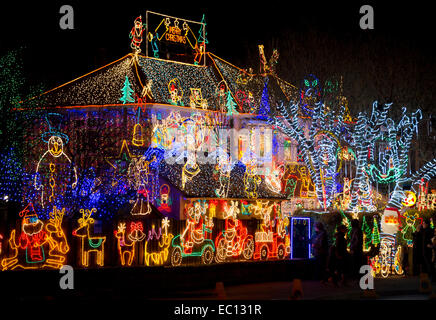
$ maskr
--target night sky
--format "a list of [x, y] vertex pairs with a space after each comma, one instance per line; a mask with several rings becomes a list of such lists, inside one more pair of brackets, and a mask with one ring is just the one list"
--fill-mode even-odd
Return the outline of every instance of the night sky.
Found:
[[[273, 40], [280, 51], [280, 39], [287, 34], [304, 34], [310, 31], [320, 32], [344, 45], [353, 46], [360, 42], [378, 41], [379, 46], [386, 40], [388, 53], [392, 45], [392, 52], [399, 51], [397, 45], [403, 46], [417, 58], [431, 64], [430, 70], [435, 67], [434, 40], [435, 22], [431, 22], [433, 13], [428, 4], [415, 2], [410, 3], [406, 6], [398, 3], [354, 1], [348, 4], [334, 3], [330, 1], [319, 2], [309, 1], [265, 1], [261, 2], [211, 1], [192, 2], [186, 1], [91, 1], [36, 1], [25, 4], [20, 1], [10, 2], [0, 13], [1, 32], [0, 54], [12, 48], [25, 46], [25, 71], [31, 83], [42, 82], [47, 89], [70, 80], [131, 52], [129, 33], [135, 18], [149, 10], [198, 21], [206, 14], [208, 50], [236, 65], [245, 68], [258, 54], [257, 45]], [[375, 15], [375, 30], [360, 30], [359, 25], [359, 7], [365, 4], [373, 5]], [[75, 20], [75, 30], [60, 30], [59, 25], [60, 14], [58, 9], [64, 4], [69, 4], [74, 8]], [[286, 80], [293, 81], [292, 75], [278, 74]], [[288, 64], [294, 58], [281, 55], [280, 59], [287, 59]], [[433, 75], [429, 70], [428, 78]]]

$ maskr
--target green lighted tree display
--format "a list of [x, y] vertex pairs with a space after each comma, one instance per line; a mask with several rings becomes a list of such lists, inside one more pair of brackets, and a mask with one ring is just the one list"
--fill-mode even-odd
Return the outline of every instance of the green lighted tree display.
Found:
[[363, 216], [362, 221], [362, 225], [361, 229], [363, 233], [364, 239], [364, 250], [368, 250], [370, 246], [372, 239], [372, 234], [371, 229], [368, 224], [365, 216]]
[[377, 219], [374, 216], [373, 221], [373, 227], [372, 231], [371, 244], [375, 245], [376, 247], [380, 242], [380, 237], [378, 225]]
[[227, 109], [227, 116], [231, 116], [235, 114], [239, 114], [235, 108], [237, 105], [233, 99], [232, 95], [231, 94], [230, 90], [228, 90], [227, 95], [227, 101], [226, 105]]
[[208, 44], [206, 28], [205, 30], [206, 23], [205, 20], [205, 16], [204, 13], [201, 22], [202, 23], [199, 30], [199, 35], [197, 40], [199, 44], [200, 43]]
[[23, 174], [22, 165], [22, 161], [25, 145], [25, 141], [24, 136], [28, 126], [29, 122], [33, 120], [38, 113], [36, 106], [32, 98], [42, 93], [42, 86], [36, 87], [29, 86], [23, 74], [23, 65], [22, 61], [23, 49], [16, 49], [8, 52], [0, 57], [0, 110], [1, 114], [0, 123], [0, 198], [6, 200], [20, 202], [21, 179]]
[[127, 75], [126, 76], [122, 90], [121, 88], [122, 93], [122, 97], [119, 100], [123, 102], [123, 104], [127, 104], [125, 103], [130, 102], [133, 103], [134, 101], [134, 97], [133, 99], [132, 95], [134, 92], [134, 91], [131, 87], [131, 85]]

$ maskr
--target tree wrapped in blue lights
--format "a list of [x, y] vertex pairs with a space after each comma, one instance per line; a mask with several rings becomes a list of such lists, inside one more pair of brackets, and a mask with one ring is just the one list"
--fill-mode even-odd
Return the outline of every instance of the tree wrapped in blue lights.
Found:
[[264, 88], [262, 92], [262, 94], [259, 109], [259, 113], [258, 118], [266, 120], [270, 112], [269, 96], [268, 91], [268, 81], [269, 81], [268, 77], [265, 77]]
[[393, 184], [393, 190], [389, 197], [387, 208], [402, 209], [401, 203], [405, 196], [403, 186], [408, 185], [414, 186], [430, 179], [436, 175], [436, 159], [431, 160], [420, 169], [408, 177], [409, 153], [412, 139], [418, 131], [419, 121], [423, 118], [419, 109], [409, 114], [406, 108], [402, 108], [402, 115], [398, 122], [387, 116], [393, 103], [385, 104], [380, 108], [377, 102], [374, 102], [370, 117], [364, 112], [359, 113], [352, 137], [352, 145], [355, 150], [356, 158], [356, 174], [353, 185], [351, 203], [348, 210], [353, 211], [375, 211], [375, 206], [371, 209], [358, 205], [369, 198], [370, 193], [368, 179], [373, 184], [389, 185]]
[[[421, 181], [422, 176], [429, 178], [434, 174], [434, 160], [430, 161], [429, 163], [409, 177], [407, 175], [409, 160], [409, 152], [414, 135], [417, 131], [419, 122], [422, 118], [422, 114], [420, 109], [408, 114], [406, 108], [403, 108], [401, 119], [397, 122], [386, 116], [391, 104], [385, 105], [381, 112], [373, 111], [378, 106], [374, 103], [372, 118], [376, 118], [376, 120], [370, 120], [377, 125], [376, 132], [367, 146], [369, 154], [367, 156], [368, 162], [365, 171], [373, 183], [388, 184], [394, 183], [387, 207], [400, 209], [402, 206], [401, 202], [404, 198], [404, 185]], [[382, 142], [377, 144], [378, 140]]]
[[[354, 179], [351, 194], [351, 202], [348, 211], [373, 211], [376, 209], [372, 204], [369, 187], [367, 180], [367, 175], [366, 170], [369, 158], [374, 157], [374, 153], [369, 151], [375, 149], [375, 141], [380, 135], [381, 131], [381, 127], [386, 121], [389, 108], [390, 108], [391, 104], [385, 104], [380, 111], [378, 108], [378, 103], [374, 101], [370, 117], [364, 112], [359, 113], [352, 135], [352, 147], [354, 148], [356, 157], [356, 175]], [[365, 202], [365, 201], [369, 202], [369, 206], [361, 207], [358, 205]]]
[[336, 178], [342, 164], [338, 161], [337, 152], [340, 148], [340, 137], [343, 124], [345, 107], [340, 107], [339, 114], [327, 114], [325, 105], [321, 102], [319, 102], [314, 105], [310, 127], [305, 134], [305, 125], [304, 120], [299, 117], [299, 104], [291, 103], [286, 107], [282, 102], [277, 108], [283, 117], [269, 118], [268, 122], [276, 126], [291, 138], [296, 140], [302, 153], [304, 160], [316, 189], [316, 193], [318, 201], [325, 210], [331, 205], [335, 195], [336, 187]]
[[22, 186], [23, 169], [20, 160], [17, 156], [16, 152], [13, 148], [5, 149], [0, 155], [0, 199], [7, 201], [13, 201], [18, 203], [22, 200], [20, 191]]

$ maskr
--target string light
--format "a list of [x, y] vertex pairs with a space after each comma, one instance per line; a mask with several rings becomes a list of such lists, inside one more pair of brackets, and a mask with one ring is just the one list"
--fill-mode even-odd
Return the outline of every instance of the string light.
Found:
[[298, 116], [298, 112], [299, 104], [290, 103], [289, 108], [285, 108], [283, 104], [278, 105], [278, 111], [282, 114], [283, 118], [269, 118], [269, 123], [278, 127], [287, 136], [296, 140], [302, 151], [304, 161], [314, 184], [316, 193], [318, 200], [323, 206], [325, 210], [331, 205], [335, 189], [334, 185], [337, 172], [340, 168], [340, 160], [338, 164], [336, 151], [340, 146], [338, 137], [343, 123], [342, 113], [337, 117], [336, 121], [330, 121], [325, 115], [325, 105], [321, 103], [316, 103], [313, 109], [312, 116], [312, 123], [307, 136], [304, 130], [304, 124]]
[[[131, 242], [129, 243], [126, 242], [126, 223], [119, 223], [115, 232], [114, 230], [114, 234], [117, 239], [117, 246], [119, 253], [122, 267], [123, 265], [131, 266], [135, 255], [135, 243], [145, 238], [145, 234], [143, 234], [143, 237], [133, 237], [131, 233], [129, 238]], [[132, 222], [131, 232], [137, 231], [142, 232], [142, 224], [140, 221], [137, 225]]]
[[224, 211], [225, 227], [223, 231], [219, 233], [215, 240], [216, 254], [215, 258], [217, 262], [223, 262], [228, 258], [237, 258], [241, 255], [245, 260], [249, 260], [253, 257], [254, 251], [254, 241], [253, 236], [248, 234], [247, 228], [243, 224], [238, 218], [239, 213], [240, 213], [238, 201], [232, 201], [229, 209], [226, 201]]
[[91, 235], [90, 230], [90, 226], [94, 224], [95, 220], [90, 216], [98, 210], [95, 208], [90, 209], [81, 209], [80, 212], [82, 216], [78, 221], [79, 227], [73, 230], [73, 236], [78, 236], [81, 240], [81, 263], [83, 267], [88, 267], [90, 262], [90, 253], [95, 251], [96, 255], [96, 263], [100, 266], [104, 266], [104, 244], [106, 240], [106, 236], [99, 236]]
[[[359, 114], [355, 127], [347, 128], [351, 120], [345, 97], [339, 96], [339, 110], [329, 101], [326, 106], [321, 99], [321, 87], [319, 79], [312, 75], [306, 76], [299, 90], [276, 76], [275, 71], [279, 55], [276, 49], [267, 63], [263, 46], [259, 46], [261, 74], [238, 68], [206, 51], [205, 16], [197, 37], [186, 21], [167, 17], [147, 36], [155, 56], [159, 56], [160, 41], [187, 44], [195, 51], [194, 64], [163, 60], [139, 55], [143, 31], [142, 17], [138, 17], [130, 34], [132, 48], [135, 52], [32, 99], [41, 106], [41, 114], [29, 118], [25, 144], [28, 150], [22, 160], [18, 150], [11, 147], [1, 157], [8, 159], [1, 172], [0, 198], [21, 203], [26, 196], [43, 207], [29, 221], [39, 228], [36, 233], [29, 233], [27, 223], [19, 237], [27, 241], [24, 255], [15, 238], [16, 229], [11, 231], [9, 245], [16, 254], [2, 260], [3, 269], [47, 267], [59, 268], [65, 261], [69, 246], [61, 225], [64, 214], [82, 213], [73, 235], [81, 238], [81, 266], [89, 267], [92, 251], [96, 256], [96, 264], [103, 267], [105, 240], [115, 236], [122, 266], [132, 266], [135, 255], [135, 243], [145, 240], [144, 265], [181, 264], [184, 257], [200, 257], [202, 263], [221, 262], [228, 258], [259, 259], [283, 258], [292, 248], [288, 227], [290, 220], [281, 213], [280, 200], [272, 201], [268, 198], [292, 198], [294, 204], [307, 206], [312, 197], [326, 210], [334, 204], [340, 189], [343, 197], [338, 207], [354, 212], [375, 211], [373, 183], [396, 184], [388, 206], [396, 207], [406, 204], [402, 184], [421, 185], [436, 174], [434, 159], [407, 179], [408, 153], [413, 135], [422, 116], [419, 110], [409, 115], [404, 108], [401, 120], [396, 122], [386, 116], [391, 104], [379, 108], [375, 102], [370, 116]], [[154, 204], [165, 217], [159, 227], [143, 232], [143, 221], [131, 222], [129, 234], [125, 222], [119, 222], [114, 235], [93, 235], [90, 230], [97, 218], [111, 220], [127, 203], [133, 216], [150, 215]], [[270, 142], [256, 140], [256, 125], [268, 129], [264, 121], [268, 116], [270, 124], [298, 143], [300, 164], [278, 162], [277, 148], [281, 144], [275, 131]], [[237, 137], [238, 155], [234, 160], [226, 148], [212, 146], [218, 139], [218, 129], [233, 127], [232, 120], [241, 121], [241, 127], [250, 131], [246, 138]], [[180, 209], [187, 215], [184, 230], [179, 234], [167, 216], [177, 214], [179, 207], [174, 203], [178, 190], [188, 197], [200, 197]], [[338, 177], [345, 161], [355, 161], [357, 175], [352, 179]], [[43, 154], [39, 159], [41, 148], [30, 140], [40, 135], [45, 115], [49, 128], [42, 134]], [[63, 117], [68, 123], [67, 129], [58, 127], [46, 118]], [[259, 230], [250, 230], [244, 220], [248, 217], [259, 220]], [[375, 219], [371, 241], [376, 246], [380, 241], [378, 226]], [[406, 235], [412, 227], [413, 216], [405, 215], [406, 225], [401, 231]], [[292, 102], [287, 109], [283, 103], [276, 108], [275, 103], [284, 96]], [[386, 215], [381, 224], [398, 224], [398, 219]], [[202, 152], [217, 162], [204, 163], [199, 160]], [[213, 219], [220, 219], [224, 215], [225, 227], [221, 230]], [[62, 114], [47, 113], [42, 107], [60, 109]], [[273, 164], [263, 172], [257, 169], [268, 161]], [[207, 56], [210, 65], [198, 65]], [[262, 150], [262, 156], [254, 154], [257, 147]], [[47, 213], [55, 217], [44, 223]], [[311, 223], [306, 219], [291, 222], [291, 231], [293, 222]], [[423, 196], [418, 195], [418, 203], [423, 202]]]
[[[159, 235], [156, 235], [153, 225], [152, 232], [149, 232], [149, 236], [145, 242], [144, 257], [146, 266], [155, 265], [161, 265], [165, 264], [168, 260], [170, 250], [170, 246], [174, 237], [173, 233], [167, 233], [170, 226], [170, 220], [165, 217], [161, 222], [161, 226], [160, 230]], [[153, 239], [153, 236], [155, 240], [158, 240], [158, 247], [157, 251], [149, 252], [148, 245]], [[164, 231], [163, 233], [161, 232], [162, 228]], [[151, 235], [154, 233], [154, 236]]]
[[[66, 259], [66, 255], [70, 249], [64, 232], [62, 228], [62, 220], [66, 209], [58, 210], [55, 206], [51, 212], [49, 221], [46, 223], [39, 219], [32, 204], [30, 202], [19, 214], [23, 219], [21, 225], [21, 232], [18, 238], [16, 236], [16, 229], [12, 230], [8, 241], [10, 248], [13, 252], [12, 256], [1, 260], [2, 270], [27, 269], [53, 268], [58, 269], [64, 265]], [[48, 251], [45, 245], [48, 244]]]
[[142, 16], [140, 16], [135, 19], [133, 28], [130, 32], [129, 36], [132, 40], [131, 41], [131, 47], [136, 53], [140, 53], [141, 51], [140, 46], [142, 42], [144, 29], [145, 24], [142, 23]]

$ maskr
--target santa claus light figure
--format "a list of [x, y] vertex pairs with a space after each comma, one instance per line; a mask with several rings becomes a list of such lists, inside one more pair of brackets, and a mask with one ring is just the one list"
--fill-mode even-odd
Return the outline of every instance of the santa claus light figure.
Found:
[[140, 16], [135, 19], [133, 29], [130, 31], [129, 38], [133, 40], [131, 40], [131, 47], [135, 52], [136, 53], [140, 53], [141, 51], [140, 46], [143, 40], [143, 36], [144, 28], [145, 24], [142, 23], [142, 16]]

